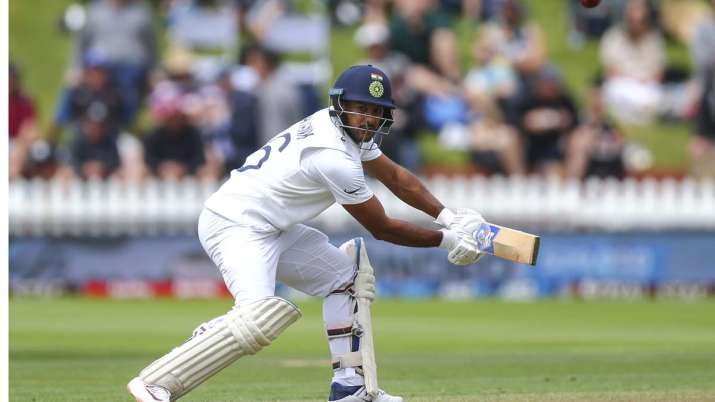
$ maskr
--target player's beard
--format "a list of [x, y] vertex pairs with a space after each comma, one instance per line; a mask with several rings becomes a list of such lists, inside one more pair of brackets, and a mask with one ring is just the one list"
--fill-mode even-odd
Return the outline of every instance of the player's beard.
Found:
[[371, 127], [366, 121], [361, 128], [348, 128], [351, 137], [358, 146], [362, 143], [366, 143], [372, 140], [378, 127]]

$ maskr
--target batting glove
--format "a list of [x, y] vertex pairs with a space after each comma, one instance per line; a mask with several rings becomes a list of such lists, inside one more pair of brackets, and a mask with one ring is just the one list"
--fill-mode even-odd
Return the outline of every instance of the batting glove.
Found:
[[456, 265], [468, 265], [476, 263], [480, 259], [482, 255], [478, 250], [475, 242], [470, 235], [461, 235], [456, 231], [448, 229], [441, 229], [443, 237], [439, 247], [444, 248], [448, 250], [448, 261]]
[[440, 213], [435, 221], [437, 223], [446, 228], [457, 231], [460, 235], [467, 234], [471, 237], [471, 236], [479, 227], [485, 221], [481, 214], [476, 211], [471, 209], [463, 208], [452, 210], [448, 208], [444, 208]]

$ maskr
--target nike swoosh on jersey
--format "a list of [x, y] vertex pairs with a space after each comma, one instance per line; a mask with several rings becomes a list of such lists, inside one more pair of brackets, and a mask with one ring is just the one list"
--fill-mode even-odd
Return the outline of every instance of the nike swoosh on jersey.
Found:
[[344, 192], [348, 194], [353, 194], [360, 190], [359, 186], [358, 188], [354, 189], [355, 190], [350, 190], [344, 189]]

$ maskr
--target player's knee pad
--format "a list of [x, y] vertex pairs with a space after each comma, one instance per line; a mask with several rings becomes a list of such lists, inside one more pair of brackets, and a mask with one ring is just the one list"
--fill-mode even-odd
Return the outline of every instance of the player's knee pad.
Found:
[[375, 281], [374, 270], [371, 265], [368, 258], [364, 240], [360, 238], [355, 238], [344, 243], [339, 247], [356, 262], [357, 269], [352, 286], [346, 287], [345, 292], [349, 294], [353, 301], [353, 320], [350, 324], [327, 329], [327, 333], [330, 340], [345, 337], [350, 337], [350, 351], [332, 355], [332, 366], [334, 370], [352, 367], [361, 375], [369, 371], [374, 373], [375, 367], [374, 351], [372, 339], [372, 328], [370, 306], [375, 297]]
[[169, 390], [174, 401], [244, 355], [254, 354], [270, 344], [274, 339], [301, 316], [300, 310], [292, 303], [278, 297], [268, 297], [235, 308], [227, 314], [202, 325], [194, 331], [194, 335], [187, 341], [151, 364], [140, 373], [140, 377], [145, 383], [159, 385]]

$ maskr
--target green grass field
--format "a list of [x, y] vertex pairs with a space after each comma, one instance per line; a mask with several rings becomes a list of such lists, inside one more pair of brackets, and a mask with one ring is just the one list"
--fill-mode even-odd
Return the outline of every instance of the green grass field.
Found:
[[[381, 386], [412, 401], [714, 401], [715, 393], [715, 301], [689, 303], [669, 301], [647, 302], [602, 302], [546, 301], [534, 303], [509, 303], [493, 301], [450, 302], [381, 300], [373, 307]], [[36, 299], [10, 299], [10, 401], [129, 401], [124, 384], [145, 365], [186, 338], [198, 323], [223, 313], [230, 305], [230, 300], [198, 301], [97, 301], [82, 299]], [[319, 301], [300, 302], [305, 316], [262, 353], [240, 360], [181, 401], [325, 401], [330, 374]]]

